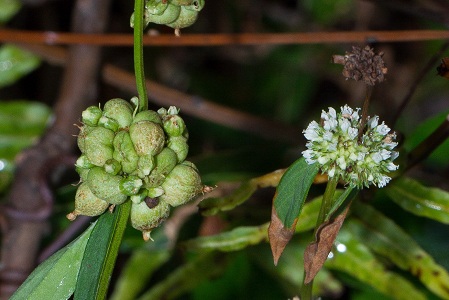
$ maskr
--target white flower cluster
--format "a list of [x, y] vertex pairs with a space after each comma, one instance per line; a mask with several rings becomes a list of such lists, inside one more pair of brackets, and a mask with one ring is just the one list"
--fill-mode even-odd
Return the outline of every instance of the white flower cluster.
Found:
[[386, 174], [399, 168], [392, 161], [398, 157], [398, 152], [392, 151], [398, 144], [393, 141], [396, 137], [395, 133], [389, 134], [390, 129], [383, 121], [380, 125], [378, 116], [374, 116], [368, 120], [364, 133], [359, 141], [358, 134], [360, 122], [359, 109], [354, 110], [346, 105], [341, 108], [341, 113], [337, 113], [335, 109], [330, 107], [328, 112], [322, 111], [320, 124], [313, 120], [303, 132], [308, 141], [306, 145], [308, 149], [302, 152], [307, 163], [312, 164], [318, 162], [323, 173], [327, 173], [330, 178], [337, 176], [350, 185], [357, 188], [367, 187], [371, 184], [382, 188], [392, 179]]

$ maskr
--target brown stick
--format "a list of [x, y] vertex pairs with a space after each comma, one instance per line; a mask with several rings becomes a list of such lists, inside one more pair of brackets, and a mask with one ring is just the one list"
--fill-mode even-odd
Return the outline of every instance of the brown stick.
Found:
[[[6, 212], [4, 217], [6, 226], [1, 247], [0, 294], [0, 299], [8, 299], [28, 275], [35, 266], [41, 240], [48, 230], [49, 223], [45, 217], [40, 218], [18, 218], [22, 212], [30, 217], [36, 211], [42, 211], [42, 207], [48, 206], [45, 198], [40, 193], [39, 179], [41, 170], [49, 161], [58, 156], [71, 152], [76, 142], [72, 135], [77, 132], [73, 124], [78, 120], [83, 108], [90, 104], [94, 100], [100, 54], [98, 47], [83, 45], [76, 45], [69, 50], [67, 67], [65, 71], [59, 97], [54, 110], [55, 120], [52, 126], [38, 144], [23, 153], [17, 163], [17, 169], [14, 182], [9, 195], [7, 204], [11, 213]], [[77, 1], [74, 12], [72, 29], [77, 31], [84, 32], [101, 32], [105, 26], [109, 9], [109, 0], [96, 1], [92, 0], [88, 1]]]
[[[301, 129], [293, 126], [259, 117], [246, 113], [221, 105], [200, 97], [186, 94], [157, 83], [153, 81], [147, 80], [147, 88], [151, 91], [150, 98], [158, 105], [167, 107], [171, 105], [175, 105], [180, 108], [183, 114], [189, 115], [242, 131], [251, 133], [264, 138], [271, 140], [286, 142], [290, 144], [296, 144], [300, 142]], [[134, 95], [136, 91], [135, 79], [133, 74], [112, 65], [108, 64], [102, 68], [102, 76], [105, 82], [122, 89]], [[54, 46], [50, 46], [27, 44], [18, 44], [23, 47], [42, 57], [46, 60], [55, 64], [60, 65], [65, 64], [67, 53], [61, 48]]]
[[[314, 44], [350, 43], [395, 42], [410, 42], [449, 39], [449, 30], [404, 30], [402, 31], [390, 31], [328, 32], [281, 33], [253, 33], [231, 34], [183, 34], [180, 38], [174, 35], [168, 34], [149, 36], [144, 36], [143, 42], [145, 46], [216, 46], [239, 45], [247, 45]], [[0, 31], [0, 42], [32, 43], [36, 44], [59, 45], [79, 44], [90, 45], [115, 46], [133, 46], [133, 38], [132, 34], [91, 34], [56, 32], [44, 32], [4, 29]]]

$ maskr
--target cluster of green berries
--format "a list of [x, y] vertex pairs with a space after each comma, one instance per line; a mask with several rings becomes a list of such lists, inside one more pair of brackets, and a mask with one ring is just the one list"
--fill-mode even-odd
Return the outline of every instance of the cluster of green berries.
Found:
[[[145, 22], [145, 27], [150, 23], [162, 24], [177, 29], [188, 27], [195, 23], [199, 13], [205, 5], [204, 0], [148, 0], [145, 4], [145, 10], [144, 14]], [[131, 17], [131, 28], [134, 24], [134, 14]]]
[[322, 173], [327, 173], [329, 177], [336, 177], [357, 188], [367, 187], [372, 184], [379, 187], [384, 187], [391, 179], [387, 174], [399, 168], [393, 162], [398, 156], [398, 152], [392, 150], [398, 145], [394, 141], [396, 137], [395, 133], [390, 133], [390, 128], [383, 122], [379, 124], [378, 116], [371, 117], [367, 123], [363, 135], [359, 138], [360, 117], [358, 113], [359, 109], [354, 110], [346, 105], [341, 107], [341, 111], [337, 113], [335, 109], [330, 107], [328, 112], [322, 111], [320, 123], [312, 121], [303, 133], [308, 141], [306, 145], [308, 149], [302, 152], [306, 162], [310, 164], [319, 163]]
[[197, 169], [193, 163], [185, 160], [188, 153], [188, 134], [184, 121], [178, 114], [178, 109], [173, 106], [168, 109], [161, 108], [157, 112], [148, 110], [137, 113], [129, 102], [122, 99], [111, 99], [105, 103], [103, 110], [95, 105], [82, 112], [82, 125], [78, 138], [78, 146], [82, 153], [75, 165], [81, 179], [75, 198], [75, 210], [66, 217], [73, 221], [77, 215], [97, 216], [103, 213], [108, 207], [122, 204], [129, 199], [132, 203], [130, 219], [133, 227], [143, 232], [144, 239], [148, 241], [150, 232], [169, 216], [170, 208], [186, 203], [202, 192], [203, 186]]

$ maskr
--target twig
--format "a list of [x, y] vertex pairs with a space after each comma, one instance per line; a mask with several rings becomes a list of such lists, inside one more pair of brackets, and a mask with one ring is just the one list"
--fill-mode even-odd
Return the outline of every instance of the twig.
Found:
[[[266, 45], [299, 44], [369, 43], [378, 42], [411, 42], [449, 39], [449, 30], [403, 30], [401, 31], [363, 31], [355, 32], [351, 31], [333, 32], [276, 33], [252, 33], [230, 34], [183, 34], [180, 38], [170, 34], [155, 35], [153, 36], [146, 35], [143, 39], [143, 45], [148, 46], [210, 46], [245, 45]], [[133, 46], [133, 34], [91, 34], [56, 32], [43, 32], [19, 30], [4, 29], [0, 31], [0, 42], [7, 42], [55, 45], [65, 45], [76, 44], [110, 46]]]
[[[150, 80], [146, 80], [148, 90], [151, 90], [150, 97], [156, 105], [166, 106], [175, 105], [181, 108], [183, 114], [189, 115], [218, 124], [253, 134], [271, 140], [282, 141], [291, 144], [296, 144], [300, 142], [298, 138], [300, 129], [293, 126], [259, 117], [217, 104], [197, 96], [192, 96], [167, 87]], [[104, 81], [107, 83], [120, 88], [132, 94], [136, 93], [135, 80], [133, 74], [110, 64], [106, 64], [101, 71]], [[64, 65], [67, 58], [66, 52], [55, 46], [20, 44], [19, 45], [39, 55], [48, 61], [60, 65]]]

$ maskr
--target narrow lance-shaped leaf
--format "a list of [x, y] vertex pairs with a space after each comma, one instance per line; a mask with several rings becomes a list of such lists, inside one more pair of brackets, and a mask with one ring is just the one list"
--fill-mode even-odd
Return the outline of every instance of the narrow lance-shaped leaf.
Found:
[[346, 229], [346, 225], [351, 222], [350, 218], [345, 224], [339, 234], [334, 248], [324, 266], [331, 269], [348, 274], [360, 281], [370, 286], [394, 300], [426, 300], [426, 296], [407, 280], [398, 274], [390, 271], [382, 264], [378, 261], [365, 245], [365, 244], [357, 239]]
[[276, 171], [269, 173], [259, 177], [253, 178], [246, 182], [242, 183], [242, 185], [231, 194], [225, 197], [215, 198], [207, 198], [200, 202], [199, 207], [202, 214], [208, 216], [216, 214], [221, 211], [226, 211], [234, 209], [236, 206], [240, 205], [250, 198], [255, 191], [260, 188], [270, 187], [274, 187], [278, 185], [280, 179], [284, 173], [284, 170], [276, 170]]
[[396, 203], [404, 209], [419, 216], [423, 216], [449, 225], [449, 193], [441, 189], [425, 187], [418, 182], [410, 178], [403, 177], [397, 179], [389, 185], [387, 186], [386, 191], [389, 197]]
[[75, 288], [77, 278], [86, 245], [95, 223], [94, 223], [77, 239], [54, 254], [35, 269], [26, 280], [12, 296], [10, 300], [35, 299], [67, 299], [72, 295]]
[[297, 220], [300, 214], [312, 183], [320, 167], [316, 164], [309, 165], [303, 157], [296, 161], [289, 167], [280, 180], [273, 202], [271, 218], [271, 222], [268, 230], [269, 238], [275, 265], [294, 232]]
[[349, 231], [375, 252], [386, 257], [402, 269], [410, 271], [413, 275], [418, 277], [421, 282], [430, 290], [444, 299], [449, 299], [449, 274], [443, 267], [437, 264], [429, 254], [425, 251], [403, 230], [391, 220], [372, 207], [361, 203], [355, 203], [354, 208], [354, 213], [358, 219], [353, 218], [348, 226]]
[[114, 213], [106, 212], [99, 218], [86, 247], [78, 279], [75, 291], [74, 299], [105, 299], [107, 293], [109, 282], [121, 242], [122, 237], [127, 224], [132, 201], [128, 201], [116, 207]]

